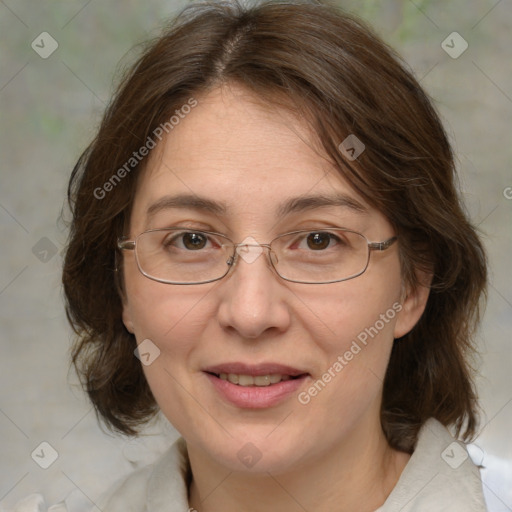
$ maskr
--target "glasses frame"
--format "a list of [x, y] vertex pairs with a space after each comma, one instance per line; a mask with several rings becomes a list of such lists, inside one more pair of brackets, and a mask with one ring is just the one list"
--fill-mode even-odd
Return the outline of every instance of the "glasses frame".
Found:
[[[300, 281], [284, 277], [280, 274], [275, 265], [271, 256], [272, 250], [271, 245], [278, 239], [285, 236], [301, 233], [311, 233], [317, 229], [311, 229], [297, 230], [281, 234], [271, 240], [268, 244], [262, 243], [236, 243], [224, 234], [212, 231], [182, 227], [171, 227], [169, 228], [160, 228], [147, 230], [139, 234], [133, 239], [127, 236], [122, 236], [117, 239], [117, 249], [134, 251], [138, 270], [146, 277], [151, 280], [165, 284], [186, 285], [193, 285], [210, 283], [223, 279], [230, 271], [234, 267], [237, 260], [237, 249], [240, 247], [260, 247], [269, 249], [267, 254], [272, 268], [276, 275], [282, 279], [291, 282], [302, 284], [328, 284], [346, 281], [360, 276], [367, 270], [370, 260], [370, 256], [373, 251], [377, 251], [381, 252], [386, 250], [394, 244], [398, 238], [396, 235], [380, 242], [370, 242], [364, 234], [347, 228], [325, 228], [326, 231], [340, 231], [352, 233], [360, 236], [366, 241], [368, 248], [367, 258], [366, 263], [362, 271], [354, 275], [341, 279], [318, 282], [304, 281]], [[136, 248], [139, 237], [149, 232], [174, 231], [190, 231], [212, 235], [219, 236], [227, 240], [228, 244], [233, 247], [233, 253], [226, 262], [227, 268], [225, 272], [222, 276], [209, 280], [193, 282], [177, 282], [156, 278], [146, 273], [141, 267], [138, 254]], [[319, 233], [323, 228], [318, 228]]]

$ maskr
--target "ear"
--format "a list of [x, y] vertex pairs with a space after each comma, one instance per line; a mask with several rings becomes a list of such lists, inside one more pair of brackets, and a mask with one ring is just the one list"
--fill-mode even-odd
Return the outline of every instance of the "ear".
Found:
[[410, 286], [404, 286], [401, 303], [403, 308], [398, 314], [394, 329], [394, 339], [399, 338], [410, 332], [419, 320], [425, 309], [428, 299], [430, 291], [430, 287], [433, 275], [422, 271], [416, 271], [418, 283], [414, 288]]
[[124, 324], [126, 328], [130, 333], [134, 334], [134, 327], [131, 313], [130, 308], [127, 302], [127, 301], [126, 297], [123, 301], [123, 306], [122, 319]]

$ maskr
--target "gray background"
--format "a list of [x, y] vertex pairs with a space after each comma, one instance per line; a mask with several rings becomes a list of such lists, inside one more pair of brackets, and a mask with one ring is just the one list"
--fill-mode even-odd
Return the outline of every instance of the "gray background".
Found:
[[[0, 186], [0, 303], [1, 319], [0, 346], [0, 506], [8, 507], [31, 492], [41, 491], [50, 505], [72, 493], [70, 501], [90, 505], [115, 480], [134, 467], [152, 459], [174, 435], [165, 422], [156, 422], [139, 442], [115, 437], [102, 432], [68, 365], [70, 334], [63, 310], [60, 282], [61, 252], [66, 236], [65, 225], [57, 222], [64, 200], [67, 181], [73, 164], [92, 137], [115, 84], [117, 73], [132, 61], [136, 53], [128, 51], [133, 45], [158, 34], [165, 21], [186, 4], [182, 1], [56, 1], [0, 0], [0, 107], [1, 111]], [[472, 459], [484, 465], [484, 489], [490, 511], [512, 511], [512, 407], [511, 362], [512, 297], [510, 263], [512, 212], [511, 138], [512, 90], [511, 64], [512, 2], [508, 0], [424, 1], [342, 1], [343, 7], [364, 17], [405, 58], [422, 84], [436, 101], [457, 153], [463, 191], [472, 220], [482, 231], [492, 267], [488, 306], [479, 337], [481, 352], [479, 390], [483, 411], [482, 431], [471, 448]], [[30, 454], [45, 440], [58, 452], [58, 459], [45, 471], [35, 463]], [[58, 49], [45, 60], [30, 45], [45, 30], [58, 42]], [[468, 49], [455, 60], [440, 45], [455, 30], [468, 42]]]

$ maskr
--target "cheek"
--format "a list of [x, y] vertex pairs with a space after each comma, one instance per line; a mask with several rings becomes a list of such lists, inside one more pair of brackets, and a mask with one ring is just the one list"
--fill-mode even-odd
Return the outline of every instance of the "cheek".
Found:
[[311, 319], [317, 318], [316, 324], [320, 326], [315, 337], [323, 352], [333, 357], [347, 353], [347, 360], [360, 359], [382, 351], [381, 346], [390, 344], [393, 339], [393, 331], [399, 313], [402, 309], [400, 302], [400, 293], [401, 289], [399, 273], [395, 272], [397, 279], [388, 283], [379, 283], [369, 275], [364, 279], [343, 282], [325, 294], [311, 295], [304, 300], [311, 311]]
[[203, 300], [212, 286], [196, 287], [164, 284], [148, 279], [137, 271], [128, 273], [126, 281], [126, 287], [128, 299], [127, 308], [134, 327], [136, 337], [138, 341], [147, 338], [163, 343], [166, 339], [171, 338], [179, 341], [181, 337], [175, 334], [179, 332], [188, 332], [192, 334], [195, 328], [201, 327], [201, 311], [204, 307]]
[[[379, 295], [376, 291], [368, 293], [367, 298], [359, 301], [354, 300], [344, 305], [334, 318], [333, 325], [333, 331], [337, 334], [336, 338], [343, 341], [339, 344], [334, 343], [339, 350], [351, 351], [355, 355], [379, 350], [379, 344], [392, 341], [394, 327], [398, 314], [402, 307], [395, 295], [384, 293]], [[360, 352], [357, 346], [362, 347]], [[347, 354], [348, 358], [352, 357]]]
[[[155, 346], [158, 357], [153, 364], [142, 367], [155, 394], [169, 388], [169, 384], [161, 381], [169, 379], [169, 373], [177, 377], [183, 374], [199, 343], [209, 319], [213, 316], [212, 303], [206, 298], [213, 284], [193, 288], [185, 286], [171, 285], [156, 282], [136, 275], [127, 281], [128, 311], [133, 324], [134, 333], [138, 344], [149, 339]], [[153, 387], [152, 383], [156, 378], [161, 385]]]
[[364, 423], [364, 418], [377, 417], [379, 413], [381, 393], [393, 340], [393, 330], [396, 314], [392, 299], [383, 296], [381, 300], [353, 307], [351, 301], [339, 301], [339, 309], [337, 317], [331, 310], [329, 327], [332, 331], [330, 336], [317, 337], [315, 351], [317, 355], [316, 359], [323, 362], [308, 385], [297, 397], [298, 405], [295, 428], [300, 431], [304, 429], [314, 438], [321, 438], [332, 442], [349, 434], [356, 426]]
[[330, 325], [331, 335], [327, 337], [317, 338], [317, 344], [323, 352], [323, 368], [321, 368], [319, 378], [334, 388], [340, 388], [347, 399], [360, 397], [367, 391], [371, 393], [376, 392], [382, 385], [393, 342], [393, 333], [397, 315], [401, 308], [401, 304], [390, 297], [384, 296], [377, 300], [357, 305], [352, 302], [340, 303], [340, 308], [335, 316], [333, 311], [330, 317]]
[[213, 304], [206, 298], [213, 285], [192, 288], [184, 286], [173, 286], [151, 281], [141, 276], [143, 280], [135, 278], [127, 285], [130, 313], [133, 320], [135, 336], [138, 344], [149, 340], [157, 347], [152, 349], [158, 355], [148, 364], [143, 364], [143, 370], [154, 397], [165, 415], [180, 432], [186, 432], [192, 423], [197, 422], [195, 403], [190, 394], [193, 390], [190, 385], [190, 371], [195, 365], [195, 355], [200, 348], [208, 322], [214, 314]]
[[342, 283], [321, 298], [312, 295], [306, 301], [312, 312], [319, 318], [324, 328], [318, 329], [314, 335], [318, 357], [321, 363], [314, 381], [303, 397], [302, 403], [315, 402], [319, 409], [336, 409], [341, 414], [336, 417], [346, 417], [347, 409], [357, 415], [356, 409], [362, 412], [381, 391], [394, 338], [392, 333], [402, 307], [400, 300], [401, 286], [399, 265], [392, 263], [385, 270], [373, 275], [369, 272], [360, 278]]

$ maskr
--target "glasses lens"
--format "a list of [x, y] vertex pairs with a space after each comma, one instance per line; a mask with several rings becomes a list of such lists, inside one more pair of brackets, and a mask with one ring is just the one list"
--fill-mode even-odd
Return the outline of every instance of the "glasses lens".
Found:
[[137, 262], [142, 273], [151, 278], [159, 281], [180, 284], [189, 284], [210, 281], [223, 277], [229, 269], [229, 261], [232, 251], [232, 243], [225, 237], [219, 234], [195, 230], [175, 229], [163, 229], [144, 232], [136, 238], [136, 252]]
[[358, 276], [366, 270], [369, 258], [368, 242], [362, 234], [342, 229], [322, 229], [311, 231], [300, 231], [283, 235], [275, 239], [272, 244], [272, 249], [276, 254], [277, 263], [274, 263], [276, 270], [281, 277], [288, 280], [307, 283], [324, 283], [345, 280]]

